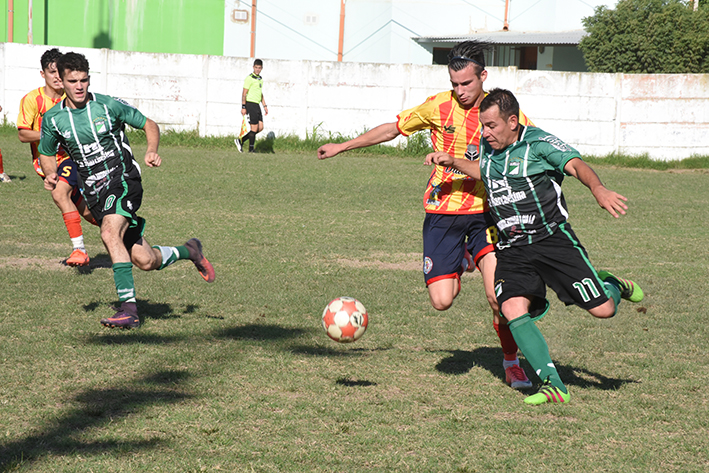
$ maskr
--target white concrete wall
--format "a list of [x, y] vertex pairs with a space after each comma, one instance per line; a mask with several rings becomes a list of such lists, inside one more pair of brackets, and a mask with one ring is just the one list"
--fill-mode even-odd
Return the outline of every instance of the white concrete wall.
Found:
[[[557, 135], [586, 154], [604, 155], [615, 151], [626, 154], [648, 153], [654, 160], [683, 159], [695, 154], [709, 155], [709, 75], [627, 75], [518, 70], [514, 68], [490, 68], [486, 88], [503, 87], [515, 92], [523, 109], [537, 125]], [[399, 112], [422, 102], [426, 97], [449, 87], [446, 66], [272, 60], [264, 63], [264, 92], [270, 113], [265, 119], [265, 132], [272, 131], [278, 135], [295, 134], [301, 137], [314, 131], [352, 136], [382, 123], [394, 121]], [[240, 96], [244, 79], [252, 68], [249, 58], [140, 53], [74, 48], [86, 55], [91, 65], [91, 90], [124, 98], [160, 124], [163, 129], [185, 130], [198, 129], [201, 135], [227, 135], [235, 133], [240, 123]], [[8, 121], [16, 122], [21, 96], [44, 83], [39, 74], [39, 58], [48, 47], [0, 42], [0, 104]]]

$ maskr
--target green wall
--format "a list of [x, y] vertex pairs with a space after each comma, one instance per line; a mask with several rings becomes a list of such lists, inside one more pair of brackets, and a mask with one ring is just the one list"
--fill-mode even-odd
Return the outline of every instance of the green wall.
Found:
[[[45, 44], [69, 47], [106, 48], [117, 50], [143, 52], [223, 55], [225, 0], [33, 0], [33, 44]], [[13, 42], [28, 43], [28, 0], [14, 0]], [[0, 41], [8, 41], [8, 18], [9, 0], [0, 0], [3, 10], [0, 16]]]

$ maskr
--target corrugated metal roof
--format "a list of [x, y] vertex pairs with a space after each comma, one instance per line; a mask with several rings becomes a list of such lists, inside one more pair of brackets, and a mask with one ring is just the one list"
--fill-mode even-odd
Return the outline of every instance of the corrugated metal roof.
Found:
[[484, 32], [467, 35], [445, 36], [419, 37], [413, 39], [420, 43], [425, 43], [452, 42], [456, 43], [472, 39], [490, 42], [495, 44], [516, 45], [578, 45], [580, 41], [587, 33], [585, 30], [571, 30], [573, 31], [553, 32], [527, 32], [505, 31]]

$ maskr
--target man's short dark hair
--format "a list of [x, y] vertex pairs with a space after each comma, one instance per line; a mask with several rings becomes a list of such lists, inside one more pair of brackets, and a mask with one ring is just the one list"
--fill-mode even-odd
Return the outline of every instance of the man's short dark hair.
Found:
[[255, 66], [263, 66], [263, 61], [260, 59], [255, 59], [254, 63], [252, 64]]
[[89, 64], [84, 55], [72, 52], [65, 53], [57, 61], [57, 68], [61, 79], [63, 79], [65, 70], [71, 72], [76, 71], [89, 73]]
[[490, 50], [493, 46], [489, 43], [473, 40], [458, 43], [448, 54], [448, 67], [454, 71], [460, 71], [471, 65], [475, 67], [475, 72], [478, 77], [485, 68], [485, 52]]
[[63, 55], [57, 48], [52, 48], [52, 49], [45, 51], [41, 57], [40, 61], [42, 70], [46, 70], [52, 63], [57, 63], [58, 59]]
[[519, 104], [516, 98], [512, 92], [508, 90], [499, 88], [493, 88], [488, 94], [481, 103], [479, 107], [479, 113], [482, 113], [494, 106], [497, 105], [499, 109], [500, 115], [506, 121], [510, 116], [514, 115], [519, 118]]

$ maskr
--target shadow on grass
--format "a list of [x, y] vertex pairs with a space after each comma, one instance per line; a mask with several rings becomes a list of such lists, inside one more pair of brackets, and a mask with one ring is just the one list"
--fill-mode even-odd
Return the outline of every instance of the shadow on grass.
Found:
[[339, 378], [336, 382], [336, 384], [345, 386], [350, 387], [361, 387], [376, 386], [377, 383], [365, 380], [355, 380], [348, 378]]
[[[176, 313], [170, 304], [160, 303], [153, 303], [148, 300], [143, 300], [137, 299], [137, 306], [138, 314], [142, 323], [146, 319], [168, 319], [181, 318], [180, 314]], [[83, 309], [87, 312], [93, 312], [102, 307], [105, 307], [103, 303], [97, 302], [91, 302], [91, 303], [83, 305]], [[100, 318], [110, 317], [114, 315], [111, 307], [106, 307], [107, 311], [101, 310]], [[200, 307], [196, 305], [188, 305], [183, 313], [192, 313]], [[116, 307], [120, 307], [120, 302], [116, 302], [111, 306]]]
[[214, 337], [228, 338], [238, 340], [279, 340], [299, 337], [305, 333], [304, 330], [296, 328], [289, 328], [276, 325], [260, 324], [249, 324], [231, 328], [227, 328], [216, 331]]
[[76, 267], [76, 271], [80, 274], [92, 274], [95, 269], [108, 269], [112, 268], [112, 262], [109, 255], [106, 253], [100, 253], [90, 258], [89, 266]]
[[275, 153], [274, 148], [275, 136], [273, 132], [269, 132], [265, 139], [260, 140], [255, 143], [254, 147], [255, 153], [267, 153], [271, 154]]
[[291, 353], [298, 355], [316, 356], [323, 357], [343, 357], [364, 356], [368, 356], [372, 350], [359, 348], [343, 349], [336, 349], [332, 348], [308, 345], [298, 345], [290, 348]]
[[99, 389], [88, 389], [78, 393], [72, 401], [80, 405], [42, 426], [35, 428], [33, 433], [15, 441], [0, 444], [0, 471], [11, 471], [23, 468], [48, 456], [71, 455], [75, 457], [83, 455], [102, 454], [110, 451], [134, 453], [138, 450], [152, 449], [164, 442], [157, 437], [138, 441], [125, 441], [118, 438], [119, 434], [114, 432], [103, 436], [106, 440], [91, 440], [95, 434], [87, 435], [86, 432], [102, 428], [119, 420], [137, 413], [146, 408], [155, 405], [173, 404], [191, 398], [191, 395], [176, 391], [175, 387], [190, 377], [186, 371], [176, 370], [164, 370], [150, 374], [136, 380], [128, 386]]
[[130, 345], [134, 344], [149, 345], [167, 345], [175, 343], [183, 342], [187, 339], [182, 336], [167, 336], [159, 335], [133, 330], [109, 329], [107, 327], [105, 332], [97, 334], [91, 334], [80, 338], [80, 342], [85, 344], [110, 346], [111, 345]]
[[[472, 351], [452, 350], [446, 351], [450, 356], [442, 360], [435, 366], [438, 371], [446, 374], [459, 375], [469, 372], [475, 366], [482, 367], [504, 381], [505, 375], [502, 365], [503, 354], [501, 347], [479, 347]], [[555, 362], [556, 367], [562, 380], [566, 384], [586, 388], [593, 388], [605, 390], [616, 390], [625, 384], [638, 382], [631, 379], [610, 378], [583, 368], [560, 364]], [[523, 358], [520, 363], [528, 374], [533, 373], [533, 369]], [[539, 381], [535, 375], [529, 378], [534, 382]]]

